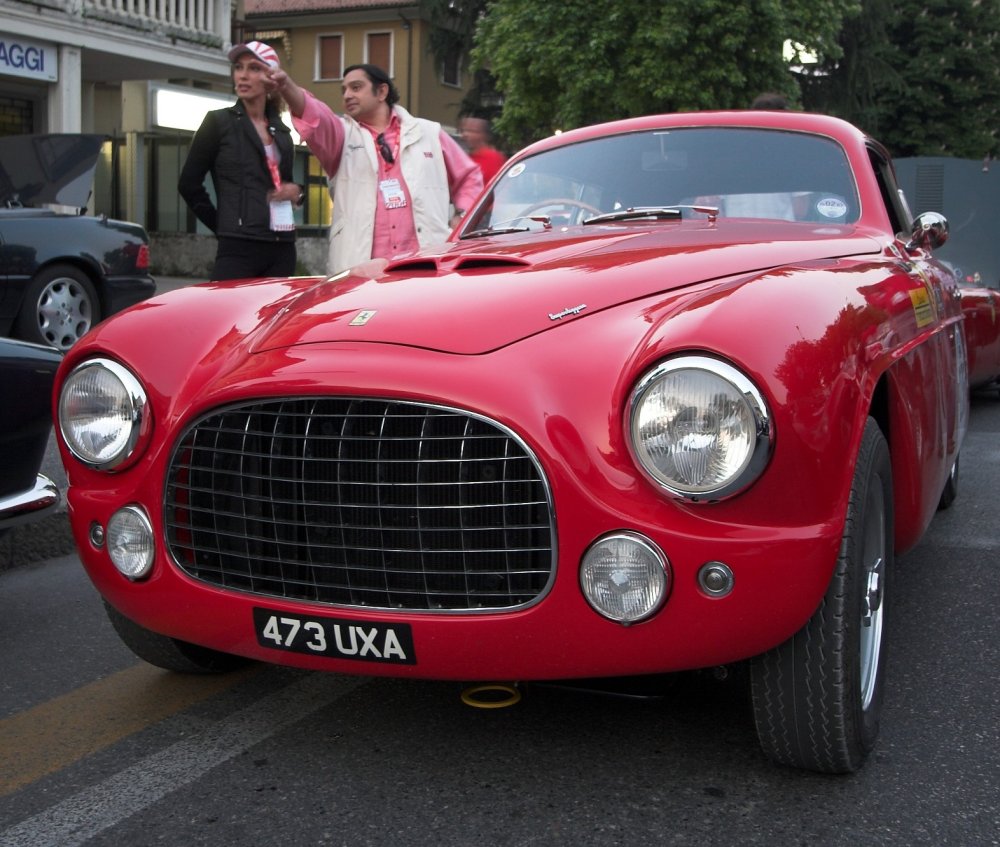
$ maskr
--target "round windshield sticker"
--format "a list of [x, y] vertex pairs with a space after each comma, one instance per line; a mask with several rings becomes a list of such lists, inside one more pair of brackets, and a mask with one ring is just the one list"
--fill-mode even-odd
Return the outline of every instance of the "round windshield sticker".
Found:
[[514, 178], [520, 175], [525, 169], [525, 165], [522, 163], [518, 163], [509, 170], [507, 174], [507, 178]]
[[819, 214], [827, 218], [841, 218], [847, 215], [847, 206], [845, 202], [839, 198], [833, 197], [827, 197], [817, 201], [816, 208]]

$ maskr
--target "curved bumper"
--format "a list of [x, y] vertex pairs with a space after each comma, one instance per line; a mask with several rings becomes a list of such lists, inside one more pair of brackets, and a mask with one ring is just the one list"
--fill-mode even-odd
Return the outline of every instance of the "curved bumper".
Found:
[[19, 493], [0, 498], [0, 531], [29, 521], [35, 520], [52, 511], [60, 504], [60, 493], [56, 484], [43, 474], [38, 474], [33, 487]]

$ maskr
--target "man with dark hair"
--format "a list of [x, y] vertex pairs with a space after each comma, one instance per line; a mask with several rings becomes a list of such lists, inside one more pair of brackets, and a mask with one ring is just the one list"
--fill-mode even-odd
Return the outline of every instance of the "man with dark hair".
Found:
[[340, 117], [278, 68], [270, 78], [290, 108], [294, 126], [327, 173], [334, 204], [330, 235], [329, 274], [375, 259], [392, 259], [445, 240], [453, 227], [484, 186], [479, 168], [439, 124], [414, 117], [397, 104], [399, 93], [384, 70], [368, 63], [346, 67], [342, 84], [344, 115]]

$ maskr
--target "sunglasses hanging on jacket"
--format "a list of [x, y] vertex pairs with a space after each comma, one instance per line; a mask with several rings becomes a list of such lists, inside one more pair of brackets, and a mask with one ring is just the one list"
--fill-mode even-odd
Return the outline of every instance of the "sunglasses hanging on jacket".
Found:
[[380, 133], [376, 139], [376, 144], [383, 159], [387, 164], [392, 165], [394, 162], [394, 156], [390, 146], [385, 137], [384, 133]]

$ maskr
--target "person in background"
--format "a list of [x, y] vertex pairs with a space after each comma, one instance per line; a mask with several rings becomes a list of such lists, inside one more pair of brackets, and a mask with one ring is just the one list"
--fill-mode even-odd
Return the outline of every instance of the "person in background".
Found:
[[270, 73], [272, 85], [288, 104], [294, 126], [326, 172], [333, 200], [328, 273], [334, 273], [376, 259], [388, 260], [410, 254], [423, 247], [443, 242], [482, 190], [483, 182], [479, 168], [439, 124], [414, 117], [398, 105], [398, 92], [386, 73], [375, 65], [361, 64], [345, 68], [342, 86], [344, 115], [340, 117], [276, 66]]
[[[290, 129], [280, 120], [281, 99], [269, 91], [268, 71], [280, 65], [275, 49], [257, 40], [233, 47], [228, 54], [238, 101], [231, 107], [208, 112], [195, 135], [178, 181], [178, 190], [197, 218], [217, 236], [217, 252], [211, 279], [219, 280], [269, 276], [289, 276], [295, 272], [296, 254], [293, 206], [302, 203], [303, 189], [292, 181], [294, 150]], [[203, 183], [209, 172], [215, 189], [216, 206]]]
[[484, 183], [488, 183], [500, 169], [506, 160], [506, 156], [492, 145], [492, 135], [489, 120], [472, 116], [463, 118], [460, 122], [460, 135], [469, 152], [470, 156], [479, 166], [482, 173]]
[[758, 95], [752, 102], [751, 109], [760, 110], [773, 110], [780, 111], [789, 109], [787, 98], [782, 94], [771, 92], [766, 92]]

